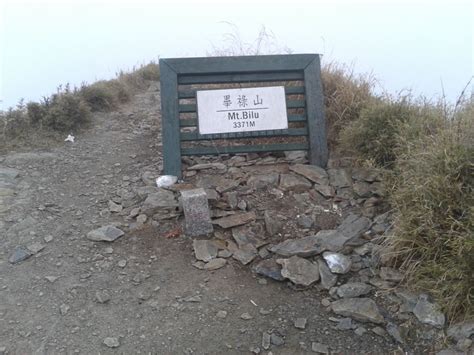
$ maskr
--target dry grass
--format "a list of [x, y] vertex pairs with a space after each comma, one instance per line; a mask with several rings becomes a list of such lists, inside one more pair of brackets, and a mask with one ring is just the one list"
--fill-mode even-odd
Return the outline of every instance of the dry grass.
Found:
[[25, 105], [22, 100], [16, 108], [12, 108], [5, 112], [0, 112], [0, 122], [2, 129], [0, 135], [1, 139], [0, 150], [6, 150], [18, 147], [37, 146], [44, 146], [43, 141], [47, 142], [48, 147], [63, 136], [54, 133], [76, 131], [86, 126], [92, 117], [90, 113], [94, 111], [109, 111], [130, 100], [131, 96], [138, 90], [145, 88], [151, 80], [159, 80], [159, 70], [157, 62], [151, 63], [134, 68], [129, 72], [120, 71], [115, 79], [100, 81], [89, 85], [84, 83], [80, 88], [71, 88], [68, 84], [58, 87], [57, 92], [48, 97], [44, 97], [40, 102], [30, 102]]
[[372, 91], [375, 83], [374, 77], [368, 74], [364, 75], [356, 75], [351, 67], [332, 62], [323, 65], [322, 70], [322, 77], [323, 89], [325, 100], [325, 113], [327, 121], [328, 141], [330, 149], [334, 149], [338, 146], [339, 134], [342, 129], [353, 122], [359, 119], [361, 111], [369, 105], [374, 99]]

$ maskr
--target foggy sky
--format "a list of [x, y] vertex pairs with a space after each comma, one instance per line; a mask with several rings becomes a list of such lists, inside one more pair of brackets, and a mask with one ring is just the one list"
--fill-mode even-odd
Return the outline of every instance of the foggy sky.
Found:
[[319, 53], [323, 55], [323, 62], [335, 61], [352, 65], [356, 73], [372, 72], [378, 79], [377, 89], [395, 93], [409, 88], [416, 94], [422, 93], [430, 97], [441, 94], [442, 87], [449, 100], [454, 101], [473, 74], [473, 42], [474, 22], [472, 1], [274, 1], [133, 1], [20, 1], [0, 0], [0, 98], [3, 102], [0, 107], [4, 109], [17, 103], [19, 99], [37, 100], [52, 93], [59, 84], [70, 83], [74, 85], [113, 77], [119, 69], [128, 70], [134, 66], [164, 57], [203, 56], [230, 45], [228, 33], [236, 34], [234, 24], [242, 41], [250, 43], [256, 39], [262, 27], [273, 34], [271, 50], [289, 48], [295, 53]]

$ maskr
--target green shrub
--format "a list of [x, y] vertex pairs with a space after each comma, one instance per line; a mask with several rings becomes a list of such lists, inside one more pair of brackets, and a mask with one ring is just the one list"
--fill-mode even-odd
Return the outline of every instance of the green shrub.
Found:
[[140, 76], [145, 80], [155, 81], [159, 81], [160, 77], [159, 68], [158, 64], [152, 62], [139, 68], [136, 72], [139, 76]]
[[124, 84], [118, 80], [111, 80], [107, 81], [100, 81], [90, 85], [83, 85], [80, 90], [81, 95], [88, 104], [92, 111], [109, 111], [117, 107], [119, 103], [127, 102], [130, 98], [130, 94], [128, 89], [125, 84]]
[[409, 135], [410, 139], [406, 140], [407, 145], [411, 140], [415, 140], [418, 136], [422, 135], [431, 122], [435, 122], [429, 110], [424, 106], [415, 105], [407, 98], [401, 98], [397, 100], [386, 99], [374, 99], [369, 106], [361, 110], [359, 118], [349, 123], [342, 131], [340, 135], [340, 142], [343, 149], [352, 153], [364, 160], [368, 160], [381, 167], [391, 167], [395, 161], [396, 155], [395, 150], [400, 146], [399, 141], [399, 134], [401, 127], [406, 126], [405, 134]]
[[31, 123], [35, 125], [40, 124], [43, 120], [47, 112], [47, 108], [46, 105], [35, 102], [29, 102], [27, 105], [27, 114]]
[[48, 109], [43, 121], [46, 126], [54, 130], [63, 131], [69, 131], [73, 129], [76, 129], [87, 124], [90, 120], [90, 109], [86, 102], [83, 100], [81, 96], [70, 92], [63, 92], [65, 93], [54, 94], [48, 104]]

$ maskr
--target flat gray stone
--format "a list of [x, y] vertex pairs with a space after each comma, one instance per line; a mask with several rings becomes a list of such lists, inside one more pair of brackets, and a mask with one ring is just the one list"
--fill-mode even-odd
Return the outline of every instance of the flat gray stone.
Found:
[[315, 184], [313, 188], [323, 196], [327, 198], [331, 198], [335, 196], [336, 193], [335, 188], [329, 185], [323, 185]]
[[116, 348], [120, 346], [120, 344], [118, 338], [114, 337], [106, 337], [103, 341], [103, 342], [107, 347], [112, 348]]
[[269, 173], [271, 174], [259, 175], [253, 175], [249, 177], [247, 181], [247, 185], [250, 186], [255, 189], [263, 189], [267, 188], [271, 186], [277, 186], [279, 181], [279, 174], [277, 173]]
[[338, 287], [337, 291], [337, 295], [342, 298], [352, 298], [357, 297], [368, 294], [372, 289], [373, 288], [369, 285], [361, 282], [351, 282], [342, 285]]
[[239, 248], [243, 246], [248, 244], [252, 244], [255, 248], [259, 248], [264, 245], [269, 243], [257, 237], [255, 233], [249, 227], [245, 226], [240, 226], [232, 229], [232, 234], [233, 238], [239, 247]]
[[286, 278], [281, 275], [281, 269], [282, 269], [281, 265], [277, 263], [274, 259], [268, 259], [260, 261], [258, 264], [256, 264], [253, 269], [257, 274], [279, 281], [281, 281], [286, 280], [284, 279]]
[[316, 342], [312, 342], [311, 348], [312, 352], [314, 352], [320, 354], [329, 354], [329, 349], [327, 345], [320, 343]]
[[11, 182], [19, 176], [19, 171], [16, 169], [5, 167], [0, 167], [0, 180], [8, 182]]
[[283, 226], [283, 222], [281, 218], [276, 214], [276, 212], [266, 210], [264, 213], [265, 228], [269, 235], [273, 236], [280, 232]]
[[301, 329], [305, 329], [306, 328], [307, 318], [297, 318], [294, 323], [295, 328]]
[[324, 289], [328, 290], [335, 286], [337, 282], [337, 275], [332, 273], [331, 272], [327, 265], [325, 261], [321, 259], [318, 259], [318, 263], [320, 275], [321, 283]]
[[187, 170], [204, 170], [211, 169], [224, 170], [226, 169], [226, 165], [222, 163], [216, 162], [214, 163], [209, 163], [197, 164], [187, 168]]
[[312, 187], [312, 183], [308, 180], [305, 178], [301, 176], [290, 174], [281, 174], [280, 177], [280, 182], [279, 187], [284, 190], [298, 192], [303, 192], [308, 190]]
[[437, 305], [428, 301], [426, 295], [420, 295], [418, 301], [413, 310], [413, 314], [417, 317], [419, 321], [425, 324], [431, 325], [438, 328], [442, 328], [445, 323], [445, 317], [443, 313], [439, 311]]
[[162, 189], [157, 189], [157, 192], [150, 193], [146, 198], [141, 207], [141, 212], [145, 214], [150, 217], [162, 211], [166, 211], [175, 210], [178, 206], [178, 201], [176, 200], [173, 192], [168, 190]]
[[198, 189], [186, 190], [181, 192], [181, 197], [185, 219], [185, 228], [186, 234], [192, 237], [206, 235], [213, 232], [213, 226], [211, 221], [207, 195], [203, 187]]
[[227, 262], [226, 259], [220, 258], [216, 258], [211, 260], [204, 265], [204, 269], [210, 271], [216, 270], [221, 268], [225, 266]]
[[363, 322], [370, 322], [380, 324], [384, 322], [384, 319], [378, 307], [374, 301], [368, 298], [346, 298], [333, 302], [331, 305], [333, 312], [339, 315], [346, 317], [350, 317], [356, 320]]
[[350, 187], [352, 184], [352, 179], [348, 172], [344, 169], [330, 169], [328, 170], [329, 180], [330, 184], [335, 187], [338, 188]]
[[21, 262], [27, 259], [33, 255], [30, 251], [23, 247], [17, 247], [10, 256], [9, 261], [12, 264], [16, 264]]
[[263, 349], [268, 350], [270, 348], [271, 342], [271, 337], [269, 333], [265, 332], [263, 332], [262, 337], [262, 345]]
[[327, 264], [331, 272], [339, 274], [345, 274], [350, 271], [350, 270], [352, 263], [350, 258], [344, 255], [339, 253], [329, 252], [324, 252], [323, 257]]
[[103, 241], [112, 242], [124, 235], [124, 232], [121, 230], [112, 225], [108, 225], [99, 228], [88, 233], [87, 234], [87, 239], [94, 241]]
[[285, 342], [283, 337], [278, 334], [274, 333], [272, 333], [270, 337], [271, 344], [275, 345], [276, 346], [280, 346], [284, 345]]
[[287, 278], [294, 283], [298, 285], [308, 286], [315, 282], [319, 280], [319, 269], [317, 264], [303, 258], [297, 256], [293, 256], [287, 259], [277, 259], [276, 262], [282, 266], [281, 273], [283, 277]]
[[33, 255], [37, 254], [45, 248], [45, 245], [39, 242], [35, 242], [26, 246], [27, 250]]
[[290, 165], [289, 169], [298, 174], [308, 179], [317, 184], [322, 185], [326, 185], [329, 183], [328, 176], [327, 172], [322, 168], [318, 166], [314, 165], [298, 164]]
[[458, 341], [465, 338], [470, 338], [474, 333], [474, 320], [470, 320], [472, 321], [467, 321], [455, 324], [451, 326], [447, 329], [447, 335], [457, 340]]
[[403, 278], [403, 274], [399, 271], [390, 267], [381, 267], [379, 274], [382, 279], [387, 281], [400, 282]]
[[248, 223], [253, 221], [257, 218], [254, 212], [248, 212], [246, 213], [242, 213], [236, 214], [229, 216], [220, 218], [213, 221], [211, 222], [225, 229], [234, 227]]
[[285, 257], [298, 256], [305, 257], [317, 255], [323, 251], [320, 244], [319, 239], [315, 236], [310, 236], [297, 239], [289, 239], [271, 247], [269, 250], [274, 253]]
[[109, 200], [108, 205], [109, 211], [114, 213], [118, 213], [122, 211], [123, 207], [121, 204], [118, 204], [113, 201]]
[[193, 247], [196, 259], [206, 262], [208, 262], [213, 259], [217, 256], [218, 249], [215, 244], [211, 241], [209, 240], [204, 240], [194, 239], [193, 242]]
[[350, 245], [350, 242], [355, 240], [360, 237], [369, 229], [371, 222], [368, 218], [355, 215], [356, 214], [349, 214], [343, 221], [337, 229], [337, 231], [343, 235], [346, 239], [345, 244]]
[[255, 246], [249, 243], [241, 246], [238, 249], [233, 251], [233, 253], [232, 258], [233, 258], [239, 261], [244, 265], [246, 265], [253, 261], [258, 254], [258, 250], [255, 247]]

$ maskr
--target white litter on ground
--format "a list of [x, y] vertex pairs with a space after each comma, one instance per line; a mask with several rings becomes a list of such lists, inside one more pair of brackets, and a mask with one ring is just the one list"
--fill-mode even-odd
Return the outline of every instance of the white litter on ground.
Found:
[[177, 176], [169, 175], [161, 175], [163, 176], [159, 176], [156, 180], [156, 183], [157, 187], [161, 188], [162, 187], [168, 187], [174, 185], [178, 180]]
[[75, 137], [73, 135], [69, 134], [68, 137], [63, 141], [68, 142], [68, 141], [74, 143], [74, 141]]

